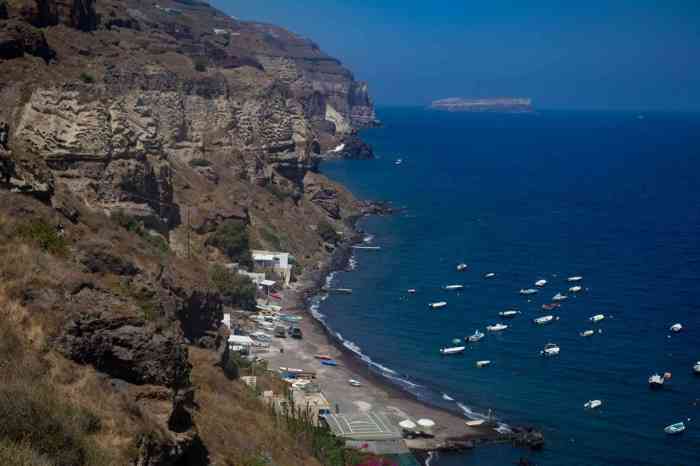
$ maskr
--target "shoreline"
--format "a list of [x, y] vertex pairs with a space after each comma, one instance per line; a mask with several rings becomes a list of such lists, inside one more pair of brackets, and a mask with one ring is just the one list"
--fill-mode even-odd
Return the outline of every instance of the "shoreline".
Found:
[[[531, 429], [514, 428], [512, 433], [504, 434], [496, 431], [493, 424], [475, 427], [466, 425], [467, 417], [421, 399], [379, 374], [365, 361], [343, 344], [328, 326], [311, 312], [312, 301], [320, 296], [327, 277], [334, 272], [347, 269], [353, 246], [363, 242], [363, 232], [355, 226], [361, 216], [391, 213], [386, 204], [366, 202], [363, 214], [351, 220], [353, 235], [339, 243], [331, 255], [319, 269], [302, 275], [293, 287], [282, 293], [282, 307], [289, 313], [306, 317], [298, 324], [304, 334], [303, 340], [275, 339], [273, 345], [278, 351], [271, 350], [270, 367], [274, 369], [278, 366], [297, 367], [316, 367], [318, 380], [331, 404], [341, 412], [362, 412], [376, 409], [389, 413], [394, 420], [428, 418], [436, 422], [433, 438], [406, 439], [406, 444], [413, 454], [424, 462], [432, 451], [452, 452], [468, 450], [481, 443], [512, 443], [518, 447], [528, 446], [524, 437]], [[322, 366], [314, 357], [318, 353], [327, 354], [336, 359], [339, 364], [335, 367]], [[351, 387], [347, 381], [352, 378], [361, 381], [362, 387]]]

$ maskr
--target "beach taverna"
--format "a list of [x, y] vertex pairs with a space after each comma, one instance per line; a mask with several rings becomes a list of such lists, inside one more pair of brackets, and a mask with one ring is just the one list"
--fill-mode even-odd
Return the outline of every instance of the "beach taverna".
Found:
[[290, 284], [292, 276], [292, 264], [293, 256], [287, 252], [280, 252], [261, 250], [253, 250], [251, 251], [254, 264], [257, 268], [270, 270], [280, 275], [285, 286]]

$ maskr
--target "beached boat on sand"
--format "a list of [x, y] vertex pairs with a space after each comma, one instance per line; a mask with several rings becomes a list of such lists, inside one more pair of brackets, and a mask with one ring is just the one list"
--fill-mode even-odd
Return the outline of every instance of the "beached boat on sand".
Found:
[[507, 325], [499, 323], [496, 324], [487, 326], [485, 330], [492, 332], [496, 332], [504, 330], [508, 328], [508, 325]]
[[314, 356], [316, 359], [323, 360], [330, 360], [334, 359], [329, 355], [325, 354], [317, 354]]
[[469, 342], [477, 342], [484, 338], [485, 334], [481, 332], [478, 330], [476, 330], [475, 333], [467, 337], [466, 340]]
[[602, 405], [602, 401], [597, 399], [595, 400], [590, 400], [584, 404], [584, 408], [587, 409], [595, 409], [601, 406]]
[[440, 353], [444, 355], [457, 354], [464, 352], [466, 347], [464, 346], [459, 346], [455, 347], [440, 348]]
[[476, 367], [481, 368], [489, 366], [491, 363], [491, 361], [489, 360], [481, 360], [476, 362]]
[[356, 387], [360, 387], [361, 385], [362, 384], [358, 381], [354, 379], [349, 379], [348, 382], [351, 386]]
[[557, 345], [553, 343], [547, 343], [543, 349], [540, 353], [542, 356], [549, 357], [559, 355], [560, 351], [560, 347]]
[[438, 301], [440, 302], [429, 303], [428, 306], [429, 307], [433, 309], [438, 309], [447, 306], [447, 302], [445, 301]]
[[337, 366], [337, 362], [336, 361], [332, 359], [327, 359], [329, 360], [322, 360], [320, 361], [322, 365], [331, 366]]
[[664, 428], [664, 432], [670, 435], [680, 434], [686, 430], [686, 426], [683, 422], [679, 422], [668, 426]]

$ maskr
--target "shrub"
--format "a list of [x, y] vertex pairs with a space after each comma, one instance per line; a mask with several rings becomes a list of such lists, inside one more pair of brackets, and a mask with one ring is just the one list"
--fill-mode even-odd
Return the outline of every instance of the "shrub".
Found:
[[161, 236], [157, 234], [152, 234], [148, 232], [144, 226], [143, 222], [134, 217], [129, 215], [122, 211], [117, 211], [111, 214], [111, 218], [119, 225], [126, 230], [136, 234], [144, 240], [158, 252], [162, 254], [169, 252], [170, 248], [168, 242]]
[[43, 250], [52, 254], [63, 255], [67, 252], [67, 243], [64, 237], [59, 233], [58, 229], [42, 219], [24, 223], [19, 225], [17, 229], [17, 235], [25, 240], [33, 242]]
[[254, 310], [256, 305], [256, 288], [254, 283], [247, 276], [231, 271], [220, 265], [216, 264], [212, 268], [210, 272], [210, 279], [216, 289], [234, 305], [246, 310]]
[[205, 159], [194, 159], [189, 162], [190, 166], [195, 167], [208, 167], [212, 165], [213, 164], [209, 161]]
[[196, 71], [201, 72], [205, 72], [207, 69], [207, 62], [206, 58], [202, 57], [199, 57], [194, 60], [194, 67]]
[[323, 240], [330, 243], [335, 244], [341, 239], [340, 236], [334, 228], [326, 221], [323, 221], [318, 224], [317, 231]]
[[219, 249], [232, 260], [245, 267], [252, 267], [252, 258], [250, 250], [248, 233], [245, 226], [242, 222], [234, 221], [226, 221], [220, 225], [207, 241], [207, 244], [211, 245]]
[[93, 74], [91, 74], [87, 72], [83, 72], [80, 74], [80, 78], [84, 83], [89, 84], [95, 83], [96, 79]]

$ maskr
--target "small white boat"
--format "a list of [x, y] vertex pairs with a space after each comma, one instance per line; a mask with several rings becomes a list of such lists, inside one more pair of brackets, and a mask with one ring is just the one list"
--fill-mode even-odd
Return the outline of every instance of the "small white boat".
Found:
[[700, 361], [697, 361], [693, 367], [693, 370], [695, 374], [700, 374]]
[[560, 347], [557, 345], [553, 343], [547, 343], [543, 349], [540, 353], [542, 356], [549, 357], [559, 355], [560, 351]]
[[664, 432], [670, 435], [680, 434], [686, 430], [686, 426], [683, 422], [679, 422], [668, 426], [664, 428]]
[[464, 285], [458, 284], [454, 284], [452, 285], [448, 285], [443, 288], [446, 290], [460, 290], [464, 289]]
[[428, 306], [429, 307], [433, 309], [438, 309], [447, 306], [447, 302], [445, 301], [438, 301], [440, 302], [429, 303]]
[[671, 374], [667, 372], [663, 376], [656, 373], [652, 375], [648, 378], [648, 381], [650, 388], [659, 388], [663, 387], [664, 383], [671, 378]]
[[547, 284], [547, 280], [543, 279], [541, 279], [537, 281], [535, 283], [536, 288], [537, 287], [543, 287]]
[[465, 271], [468, 267], [468, 265], [464, 263], [461, 263], [457, 265], [456, 270], [462, 272], [460, 271]]
[[602, 405], [602, 401], [597, 399], [595, 400], [590, 400], [584, 404], [584, 408], [587, 409], [595, 409], [601, 406]]
[[589, 337], [593, 335], [594, 335], [595, 331], [591, 329], [587, 329], [589, 330], [585, 330], [579, 333], [580, 336], [585, 337]]
[[402, 158], [399, 158], [394, 161], [395, 166], [396, 165], [401, 165], [403, 162]]
[[481, 332], [477, 329], [474, 334], [471, 335], [466, 338], [468, 342], [477, 342], [484, 338], [485, 334]]
[[356, 387], [360, 387], [361, 385], [361, 383], [357, 380], [353, 379], [349, 379], [348, 382], [351, 386]]
[[507, 311], [503, 311], [499, 312], [499, 316], [508, 318], [512, 318], [517, 315], [520, 314], [520, 311], [514, 310], [505, 310]]
[[496, 332], [504, 330], [508, 328], [508, 325], [507, 325], [499, 323], [496, 324], [487, 326], [485, 330], [492, 332]]
[[589, 320], [592, 322], [599, 322], [605, 319], [605, 316], [602, 314], [597, 314], [595, 315], [590, 317]]
[[496, 274], [492, 272], [491, 272], [484, 274], [484, 278], [488, 279], [493, 278], [497, 275]]
[[582, 287], [577, 285], [578, 286], [573, 286], [569, 288], [569, 290], [570, 292], [575, 293], [580, 292], [582, 289]]
[[533, 322], [538, 325], [544, 325], [553, 322], [554, 320], [558, 320], [558, 316], [556, 319], [553, 315], [547, 315], [533, 319]]
[[486, 420], [482, 419], [479, 419], [475, 420], [465, 421], [465, 425], [466, 425], [469, 427], [478, 427], [484, 425], [486, 422]]
[[678, 323], [675, 323], [677, 324], [673, 324], [670, 328], [670, 331], [676, 333], [680, 332], [683, 328], [682, 324]]
[[522, 289], [518, 292], [522, 295], [532, 295], [537, 293], [539, 291], [535, 289], [530, 288], [528, 289]]
[[552, 297], [552, 300], [555, 301], [562, 301], [567, 299], [567, 296], [560, 293], [558, 293]]
[[457, 354], [464, 352], [466, 347], [464, 346], [458, 346], [454, 347], [440, 348], [440, 353], [444, 355]]
[[568, 277], [567, 280], [569, 282], [577, 282], [583, 280], [583, 277], [581, 276], [571, 276], [573, 277]]
[[481, 360], [476, 362], [476, 367], [481, 368], [489, 366], [491, 363], [491, 361], [489, 360]]
[[416, 293], [416, 289], [409, 289], [406, 291], [410, 294], [414, 294]]

